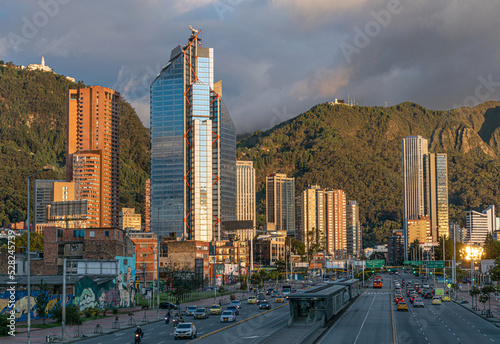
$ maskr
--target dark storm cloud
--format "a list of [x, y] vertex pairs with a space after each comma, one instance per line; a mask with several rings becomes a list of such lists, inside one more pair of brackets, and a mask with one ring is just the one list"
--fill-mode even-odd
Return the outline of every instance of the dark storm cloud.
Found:
[[223, 96], [240, 134], [267, 128], [301, 113], [320, 102], [353, 96], [360, 105], [392, 105], [404, 101], [414, 101], [432, 109], [446, 109], [456, 106], [473, 105], [486, 100], [499, 98], [500, 92], [498, 16], [496, 2], [492, 0], [476, 2], [466, 1], [367, 0], [339, 1], [263, 0], [103, 1], [42, 0], [38, 1], [3, 1], [0, 13], [0, 59], [24, 65], [38, 62], [43, 54], [47, 63], [58, 73], [71, 76], [88, 83], [116, 88], [135, 106], [144, 124], [149, 125], [149, 84], [168, 60], [172, 48], [186, 41], [190, 33], [188, 26], [203, 28], [205, 45], [215, 49], [215, 78], [223, 80]]

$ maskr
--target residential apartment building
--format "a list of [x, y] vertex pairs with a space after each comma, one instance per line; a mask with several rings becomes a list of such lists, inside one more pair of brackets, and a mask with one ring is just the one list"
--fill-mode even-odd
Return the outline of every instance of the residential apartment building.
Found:
[[66, 180], [75, 182], [75, 199], [86, 199], [88, 203], [88, 227], [116, 227], [119, 223], [119, 129], [120, 97], [119, 93], [111, 89], [98, 86], [92, 86], [87, 88], [72, 89], [68, 90], [67, 105], [67, 141]]
[[448, 236], [449, 223], [448, 198], [448, 186], [447, 163], [447, 154], [439, 153], [438, 154], [431, 153], [424, 155], [425, 173], [426, 205], [426, 213], [429, 217], [431, 222], [431, 226], [432, 242], [438, 242], [439, 237]]
[[129, 232], [128, 235], [135, 245], [136, 269], [136, 277], [142, 282], [150, 282], [156, 279], [157, 260], [158, 254], [157, 255], [158, 239], [156, 233], [146, 232]]
[[140, 231], [141, 229], [141, 214], [139, 214], [135, 213], [135, 208], [122, 208], [121, 212], [120, 213], [120, 218], [119, 227], [123, 230], [131, 230]]
[[388, 265], [402, 265], [404, 260], [404, 239], [402, 235], [398, 233], [389, 237], [387, 246], [388, 256]]
[[431, 222], [429, 216], [419, 216], [418, 219], [414, 219], [408, 220], [408, 239], [411, 245], [416, 239], [420, 243], [429, 243], [433, 241], [431, 230]]
[[468, 244], [477, 245], [483, 245], [485, 241], [488, 234], [493, 235], [497, 229], [497, 219], [494, 205], [490, 205], [488, 208], [481, 213], [474, 211], [466, 211], [466, 231], [464, 241], [464, 243]]
[[222, 81], [214, 82], [214, 49], [203, 46], [202, 31], [194, 30], [186, 44], [179, 45], [171, 51], [170, 59], [152, 83], [150, 89], [151, 166], [151, 230], [162, 236], [176, 237], [185, 240], [207, 241], [220, 240], [223, 221], [234, 221], [236, 217], [236, 130], [228, 111], [222, 99]]
[[289, 178], [284, 174], [274, 173], [267, 177], [266, 186], [266, 213], [267, 223], [274, 223], [276, 230], [281, 231], [285, 231], [292, 236], [295, 234], [295, 182], [294, 178]]
[[256, 182], [255, 169], [253, 166], [253, 161], [242, 161], [238, 160], [236, 163], [236, 178], [237, 182], [236, 195], [236, 221], [244, 221], [251, 220], [253, 223], [254, 228], [256, 224]]
[[346, 206], [346, 243], [347, 257], [350, 259], [354, 258], [358, 258], [361, 256], [362, 246], [362, 233], [361, 226], [359, 218], [359, 207], [358, 203], [354, 200], [348, 200]]

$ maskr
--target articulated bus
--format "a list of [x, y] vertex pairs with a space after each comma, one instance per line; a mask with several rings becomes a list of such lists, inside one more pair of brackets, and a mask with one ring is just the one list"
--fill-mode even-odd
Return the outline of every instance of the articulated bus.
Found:
[[373, 280], [373, 288], [382, 288], [383, 286], [382, 277], [378, 276], [375, 276]]

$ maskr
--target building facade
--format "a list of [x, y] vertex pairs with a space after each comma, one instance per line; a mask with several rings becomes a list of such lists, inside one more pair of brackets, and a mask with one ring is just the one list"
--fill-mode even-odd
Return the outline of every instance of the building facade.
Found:
[[497, 223], [494, 205], [490, 205], [488, 208], [481, 213], [474, 211], [466, 211], [466, 231], [464, 241], [464, 243], [474, 245], [484, 245], [487, 235], [491, 233], [492, 237], [494, 233], [497, 229]]
[[430, 216], [432, 240], [434, 242], [438, 242], [438, 238], [444, 236], [448, 236], [449, 223], [448, 208], [448, 186], [447, 163], [447, 154], [439, 153], [438, 154], [431, 153], [424, 155], [425, 175], [426, 203], [425, 201], [426, 215]]
[[266, 188], [266, 213], [267, 223], [274, 223], [277, 231], [286, 231], [290, 235], [295, 235], [295, 182], [294, 178], [287, 178], [286, 174], [279, 174], [275, 173], [267, 177]]
[[64, 180], [53, 180], [35, 179], [34, 184], [34, 217], [35, 225], [42, 223], [47, 223], [47, 208], [52, 202], [67, 201], [75, 200], [74, 183], [68, 182]]
[[387, 250], [388, 254], [388, 265], [402, 265], [404, 260], [404, 239], [402, 235], [393, 235], [388, 238]]
[[120, 97], [119, 93], [111, 89], [98, 86], [92, 86], [88, 88], [72, 89], [68, 90], [67, 105], [67, 139], [66, 180], [75, 182], [75, 199], [86, 199], [88, 203], [88, 226], [93, 227], [113, 227], [119, 225], [119, 129]]
[[347, 258], [358, 258], [361, 256], [362, 246], [362, 239], [361, 226], [359, 218], [359, 207], [358, 203], [354, 200], [348, 200], [346, 206], [346, 236], [347, 254]]
[[151, 229], [151, 194], [150, 183], [150, 179], [147, 179], [145, 183], [145, 231], [150, 233]]
[[127, 234], [135, 245], [136, 269], [136, 277], [142, 282], [152, 282], [156, 277], [157, 259], [156, 261], [157, 255], [158, 239], [156, 233], [138, 232], [131, 232]]
[[214, 50], [203, 46], [202, 31], [194, 30], [187, 43], [172, 50], [169, 61], [150, 86], [151, 168], [151, 230], [163, 236], [176, 237], [188, 240], [211, 241], [220, 237], [222, 222], [236, 220], [236, 130], [222, 98], [222, 82], [214, 83]]
[[256, 180], [255, 169], [253, 166], [253, 161], [238, 161], [236, 163], [237, 189], [236, 196], [236, 221], [244, 221], [249, 220], [253, 221], [254, 228], [256, 224]]
[[122, 208], [121, 212], [120, 213], [120, 223], [119, 227], [123, 230], [133, 230], [140, 231], [141, 229], [141, 214], [139, 214], [135, 213], [135, 208]]
[[414, 219], [408, 220], [408, 236], [409, 244], [412, 244], [416, 239], [420, 243], [428, 243], [433, 242], [431, 230], [431, 224], [429, 216], [419, 216], [419, 219]]

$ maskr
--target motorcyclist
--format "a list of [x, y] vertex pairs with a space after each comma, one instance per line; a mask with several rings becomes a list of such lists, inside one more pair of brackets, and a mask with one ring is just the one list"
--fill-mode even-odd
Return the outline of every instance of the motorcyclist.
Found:
[[179, 323], [183, 323], [184, 321], [183, 317], [181, 316], [180, 315], [179, 322]]
[[141, 340], [144, 335], [144, 333], [139, 325], [138, 325], [136, 330], [135, 333], [140, 335]]
[[170, 311], [168, 311], [165, 316], [165, 323], [168, 324], [171, 316]]

